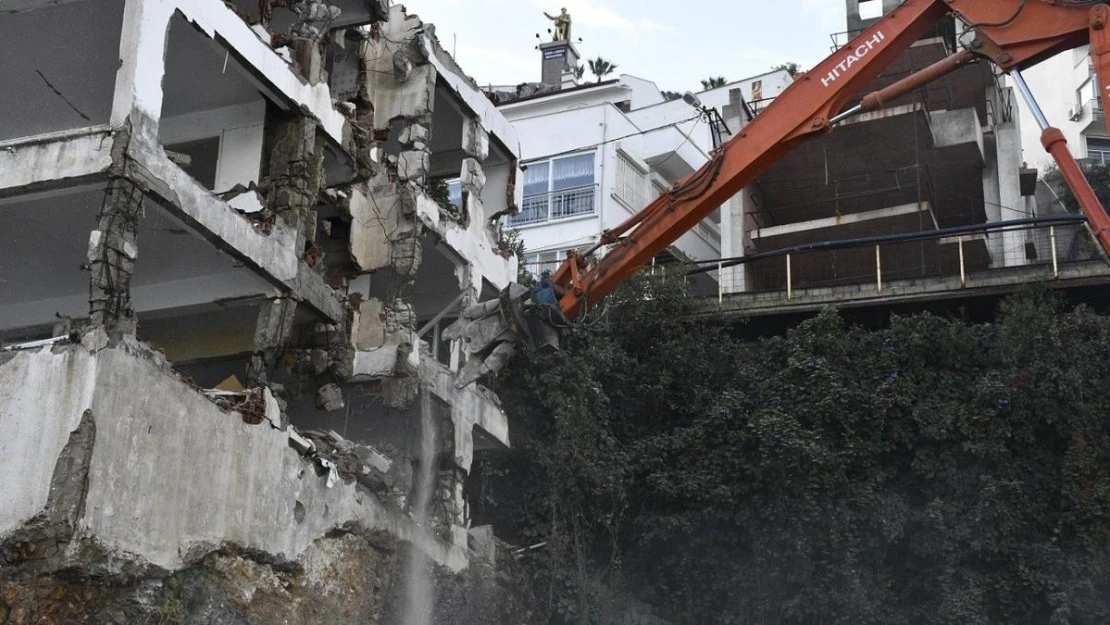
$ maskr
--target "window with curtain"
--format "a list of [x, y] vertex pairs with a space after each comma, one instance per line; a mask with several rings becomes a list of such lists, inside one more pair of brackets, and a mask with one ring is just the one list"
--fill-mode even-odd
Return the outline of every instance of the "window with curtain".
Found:
[[524, 173], [523, 205], [520, 213], [511, 218], [510, 225], [525, 225], [593, 213], [595, 209], [595, 153], [591, 152], [530, 163]]

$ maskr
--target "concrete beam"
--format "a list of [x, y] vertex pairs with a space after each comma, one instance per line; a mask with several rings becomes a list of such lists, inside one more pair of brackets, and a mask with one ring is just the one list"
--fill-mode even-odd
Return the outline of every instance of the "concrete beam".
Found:
[[482, 127], [495, 138], [515, 157], [519, 157], [521, 153], [520, 142], [515, 128], [496, 107], [479, 87], [466, 78], [449, 57], [440, 58], [438, 47], [426, 36], [421, 36], [420, 41], [429, 62], [435, 69], [439, 77], [479, 119]]
[[972, 144], [977, 147], [977, 163], [980, 167], [985, 162], [984, 141], [982, 127], [979, 122], [978, 114], [974, 108], [946, 111], [934, 111], [929, 113], [930, 125], [932, 129], [935, 148], [947, 148]]
[[80, 129], [42, 135], [0, 143], [0, 198], [84, 184], [106, 178], [112, 156], [112, 130], [107, 126], [95, 126]]
[[112, 125], [120, 125], [136, 110], [155, 120], [159, 119], [163, 96], [161, 83], [165, 73], [164, 55], [169, 25], [175, 12], [180, 11], [186, 18], [207, 35], [228, 48], [229, 52], [247, 71], [248, 78], [285, 108], [308, 111], [328, 139], [338, 145], [345, 145], [344, 137], [348, 130], [346, 119], [332, 105], [330, 90], [326, 83], [312, 85], [296, 74], [292, 66], [238, 16], [221, 2], [197, 2], [190, 0], [128, 0], [121, 39], [121, 66], [118, 72], [112, 118]]
[[170, 213], [186, 222], [208, 240], [230, 255], [241, 260], [272, 283], [287, 290], [290, 296], [307, 304], [333, 324], [345, 317], [343, 305], [333, 289], [299, 258], [296, 232], [276, 222], [268, 234], [196, 181], [167, 157], [155, 138], [144, 132], [135, 132], [128, 150], [126, 174], [146, 188]]
[[781, 236], [789, 234], [826, 229], [914, 214], [921, 212], [930, 212], [932, 208], [929, 202], [921, 202], [885, 208], [878, 210], [859, 213], [855, 213], [808, 221], [763, 228], [753, 231], [751, 237], [753, 241]]

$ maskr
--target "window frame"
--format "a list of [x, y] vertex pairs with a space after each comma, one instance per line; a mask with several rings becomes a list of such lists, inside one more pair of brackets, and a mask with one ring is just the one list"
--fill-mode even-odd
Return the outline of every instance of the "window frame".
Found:
[[[596, 190], [598, 186], [597, 165], [597, 149], [579, 152], [541, 159], [525, 163], [525, 181], [528, 176], [527, 172], [539, 168], [546, 168], [546, 192], [528, 194], [528, 182], [521, 184], [524, 192], [521, 212], [509, 218], [509, 226], [516, 228], [538, 225], [592, 216], [598, 213], [597, 197]], [[556, 162], [586, 157], [590, 157], [590, 183], [563, 188], [556, 188], [555, 168]], [[584, 197], [572, 198], [556, 198], [556, 194], [564, 194], [568, 196], [587, 189], [591, 190], [589, 199], [590, 207], [589, 211], [573, 211], [566, 214], [556, 215], [556, 205], [583, 201]], [[520, 216], [525, 215], [529, 210], [544, 213], [541, 218], [524, 221], [516, 220]], [[556, 199], [564, 200], [557, 203]]]

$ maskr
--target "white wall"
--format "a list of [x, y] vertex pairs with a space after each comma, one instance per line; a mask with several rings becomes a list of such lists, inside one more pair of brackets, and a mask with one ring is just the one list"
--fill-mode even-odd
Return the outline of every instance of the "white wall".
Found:
[[[161, 142], [165, 145], [215, 137], [221, 137], [214, 192], [226, 192], [237, 184], [247, 185], [258, 180], [261, 164], [264, 134], [265, 110], [265, 101], [261, 99], [250, 103], [162, 119], [159, 128]], [[259, 197], [253, 193], [246, 193], [235, 198], [228, 203], [235, 208], [247, 212], [256, 212], [262, 208]]]
[[[1073, 50], [1061, 53], [1023, 72], [1024, 77], [1050, 124], [1062, 130], [1073, 155], [1080, 159], [1086, 156], [1084, 135], [1107, 136], [1105, 125], [1100, 122], [1093, 125], [1088, 102], [1080, 102], [1076, 92], [1090, 75], [1088, 46]], [[1023, 159], [1029, 166], [1043, 169], [1053, 161], [1042, 147], [1040, 140], [1041, 131], [1028, 106], [1020, 101]], [[1068, 114], [1074, 111], [1078, 113], [1082, 104], [1086, 108], [1076, 121]]]
[[[529, 101], [501, 108], [517, 129], [522, 144], [522, 158], [526, 163], [597, 146], [595, 161], [595, 179], [599, 185], [597, 214], [555, 222], [526, 225], [518, 228], [530, 253], [587, 246], [596, 240], [604, 230], [614, 228], [643, 208], [659, 194], [650, 183], [654, 180], [669, 186], [706, 163], [713, 148], [710, 124], [698, 119], [698, 111], [682, 100], [664, 101], [655, 83], [628, 76], [621, 76], [621, 88], [602, 88]], [[721, 110], [729, 103], [729, 93], [736, 88], [747, 96], [755, 79], [764, 80], [764, 97], [776, 97], [790, 82], [789, 76], [783, 70], [698, 94], [704, 105]], [[722, 254], [720, 226], [708, 221], [681, 237], [675, 244], [684, 255], [697, 260], [717, 258]], [[637, 200], [643, 205], [633, 206], [616, 195], [619, 154], [631, 161], [642, 178], [642, 192]], [[612, 103], [631, 100], [635, 109], [625, 114]], [[666, 157], [653, 166], [651, 160]]]

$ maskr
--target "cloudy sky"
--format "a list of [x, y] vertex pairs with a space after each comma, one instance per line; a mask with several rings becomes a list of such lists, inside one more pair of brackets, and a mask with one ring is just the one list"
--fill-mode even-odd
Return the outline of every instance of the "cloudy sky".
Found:
[[793, 60], [808, 68], [830, 54], [830, 33], [845, 30], [844, 0], [401, 0], [410, 13], [436, 25], [438, 38], [449, 51], [453, 48], [462, 68], [482, 84], [508, 85], [539, 81], [540, 64], [536, 33], [546, 34], [551, 25], [542, 12], [555, 14], [565, 6], [573, 17], [572, 38], [584, 40], [577, 46], [583, 58], [603, 57], [619, 65], [618, 71], [655, 81], [661, 88], [680, 92], [697, 87], [701, 78], [720, 75], [732, 80], [759, 74], [778, 64]]

